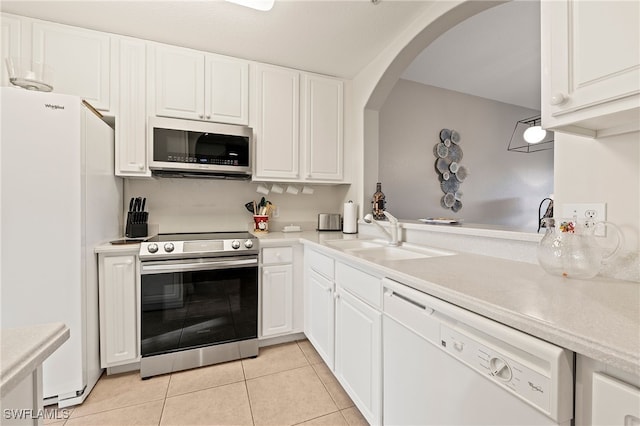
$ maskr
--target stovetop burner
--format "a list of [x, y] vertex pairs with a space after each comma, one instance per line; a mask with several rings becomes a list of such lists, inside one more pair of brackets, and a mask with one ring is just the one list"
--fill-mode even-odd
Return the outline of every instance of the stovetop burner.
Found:
[[171, 259], [243, 255], [258, 254], [258, 239], [249, 232], [238, 232], [214, 232], [192, 233], [175, 233], [159, 234], [141, 244], [139, 256], [141, 260], [160, 259]]

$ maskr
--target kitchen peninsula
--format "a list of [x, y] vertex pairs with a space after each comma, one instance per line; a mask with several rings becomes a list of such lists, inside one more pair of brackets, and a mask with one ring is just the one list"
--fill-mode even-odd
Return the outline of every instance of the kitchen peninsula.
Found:
[[0, 349], [1, 358], [0, 367], [0, 392], [3, 423], [12, 424], [34, 424], [34, 419], [40, 425], [45, 415], [43, 410], [42, 391], [42, 363], [68, 339], [70, 335], [69, 329], [63, 322], [14, 328], [2, 329]]

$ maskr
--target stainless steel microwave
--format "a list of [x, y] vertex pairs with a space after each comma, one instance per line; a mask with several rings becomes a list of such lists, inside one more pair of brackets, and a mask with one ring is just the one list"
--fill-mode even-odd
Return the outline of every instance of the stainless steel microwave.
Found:
[[150, 139], [149, 148], [150, 168], [153, 174], [158, 176], [179, 177], [204, 177], [249, 179], [251, 175], [252, 129], [244, 126], [157, 117], [149, 117], [149, 134]]

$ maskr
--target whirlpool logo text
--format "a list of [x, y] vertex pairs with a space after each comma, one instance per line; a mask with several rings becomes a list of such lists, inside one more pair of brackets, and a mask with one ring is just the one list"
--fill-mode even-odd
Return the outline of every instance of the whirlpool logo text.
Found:
[[60, 110], [58, 109], [64, 110], [65, 108], [65, 107], [61, 105], [49, 104], [44, 104], [45, 108], [48, 108], [54, 110]]

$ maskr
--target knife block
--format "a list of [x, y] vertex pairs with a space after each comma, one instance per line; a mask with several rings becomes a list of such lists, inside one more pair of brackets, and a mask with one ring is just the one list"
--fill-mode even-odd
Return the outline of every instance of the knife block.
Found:
[[[125, 236], [129, 238], [133, 238], [146, 237], [148, 234], [147, 214], [144, 212], [128, 212], [126, 225]], [[143, 220], [144, 221], [140, 221], [140, 215], [144, 215]]]

